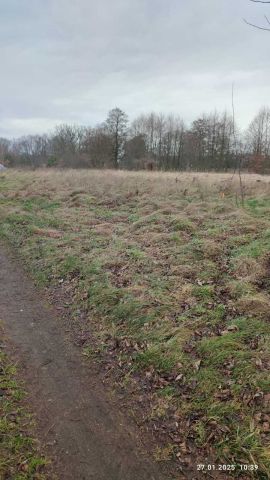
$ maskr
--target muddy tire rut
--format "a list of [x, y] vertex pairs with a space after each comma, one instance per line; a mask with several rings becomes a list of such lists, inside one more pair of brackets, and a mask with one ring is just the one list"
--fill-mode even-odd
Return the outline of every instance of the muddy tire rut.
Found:
[[65, 337], [65, 325], [63, 320], [46, 301], [28, 278], [12, 253], [0, 244], [0, 317], [7, 335], [14, 348], [14, 353], [26, 379], [26, 387], [29, 394], [28, 399], [37, 419], [38, 435], [49, 456], [53, 459], [53, 467], [60, 480], [159, 480], [166, 478], [157, 465], [153, 463], [142, 449], [137, 428], [123, 416], [95, 373], [95, 367], [83, 362], [80, 350]]

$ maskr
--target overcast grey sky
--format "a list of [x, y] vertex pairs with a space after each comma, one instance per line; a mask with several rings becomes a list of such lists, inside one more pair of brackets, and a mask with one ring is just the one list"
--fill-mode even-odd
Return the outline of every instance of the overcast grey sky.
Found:
[[231, 109], [231, 84], [235, 82], [235, 104], [237, 120], [244, 129], [259, 108], [270, 100], [270, 67], [269, 63], [270, 33], [250, 28], [242, 20], [243, 16], [254, 22], [264, 23], [264, 14], [270, 14], [270, 5], [255, 4], [247, 0], [30, 0], [0, 0], [0, 38], [1, 60], [0, 85], [0, 136], [12, 136], [49, 131], [58, 123], [94, 124], [103, 121], [109, 109], [118, 106], [126, 111], [131, 119], [141, 112], [154, 111], [172, 112], [179, 113], [188, 123], [205, 111]]

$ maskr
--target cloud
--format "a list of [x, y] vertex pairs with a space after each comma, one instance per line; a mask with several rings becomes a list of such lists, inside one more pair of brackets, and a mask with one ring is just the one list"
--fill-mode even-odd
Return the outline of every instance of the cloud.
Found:
[[264, 22], [264, 15], [270, 7], [251, 3], [246, 0], [170, 0], [101, 0], [97, 3], [93, 0], [27, 0], [10, 0], [0, 4], [0, 56], [1, 60], [0, 93], [1, 116], [0, 121], [0, 135], [14, 136], [51, 129], [59, 122], [90, 124], [102, 121], [109, 109], [117, 105], [125, 109], [131, 118], [143, 111], [161, 111], [178, 113], [189, 122], [204, 111], [230, 109], [231, 99], [231, 84], [235, 83], [236, 117], [244, 128], [262, 105], [267, 103], [270, 91], [269, 81], [268, 50], [270, 34], [248, 27], [242, 20], [243, 16], [254, 22]]

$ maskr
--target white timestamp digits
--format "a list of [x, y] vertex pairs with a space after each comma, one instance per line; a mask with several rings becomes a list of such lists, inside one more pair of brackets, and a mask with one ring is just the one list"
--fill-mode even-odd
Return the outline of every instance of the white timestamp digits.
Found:
[[197, 470], [200, 471], [211, 471], [216, 470], [216, 465], [212, 464], [197, 464]]
[[234, 471], [236, 469], [236, 465], [232, 464], [233, 465], [225, 464], [221, 464], [218, 466], [218, 470], [223, 471]]
[[241, 471], [255, 471], [259, 469], [258, 465], [254, 464], [241, 464], [240, 467]]

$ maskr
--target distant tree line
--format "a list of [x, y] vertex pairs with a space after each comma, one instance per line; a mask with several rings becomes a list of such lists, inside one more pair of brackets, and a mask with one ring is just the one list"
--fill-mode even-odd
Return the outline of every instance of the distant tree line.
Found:
[[240, 161], [244, 169], [260, 173], [270, 173], [270, 108], [263, 107], [250, 124], [246, 132], [241, 132], [234, 123], [233, 117], [226, 113], [214, 113], [201, 115], [188, 126], [179, 116], [153, 113], [143, 114], [130, 123], [126, 113], [117, 108], [110, 111], [106, 120], [103, 124], [91, 127], [61, 124], [51, 134], [37, 135], [30, 135], [12, 140], [0, 137], [0, 163], [12, 167], [30, 167], [109, 168], [162, 170], [227, 171], [236, 169]]

